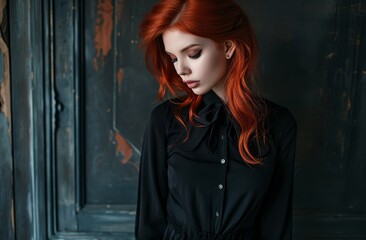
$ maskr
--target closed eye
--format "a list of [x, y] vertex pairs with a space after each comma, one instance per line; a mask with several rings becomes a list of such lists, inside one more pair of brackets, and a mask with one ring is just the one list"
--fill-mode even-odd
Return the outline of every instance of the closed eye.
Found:
[[201, 49], [198, 53], [192, 56], [188, 56], [192, 59], [198, 59], [201, 55], [202, 51]]
[[[199, 50], [197, 54], [196, 52], [196, 54], [192, 56], [187, 56], [192, 59], [197, 59], [201, 56], [202, 52], [202, 50], [200, 50], [200, 52]], [[177, 58], [171, 58], [171, 62], [173, 63], [177, 62]]]

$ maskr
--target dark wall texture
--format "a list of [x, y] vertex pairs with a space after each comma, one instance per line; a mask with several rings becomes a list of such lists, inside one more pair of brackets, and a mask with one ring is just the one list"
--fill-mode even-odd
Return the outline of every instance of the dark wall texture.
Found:
[[[0, 214], [1, 220], [0, 239], [133, 239], [137, 178], [143, 130], [150, 111], [158, 102], [156, 98], [157, 84], [145, 68], [138, 38], [138, 27], [142, 17], [156, 1], [152, 0], [56, 0], [0, 1], [6, 10], [6, 24], [2, 24], [3, 36], [0, 40], [0, 115]], [[294, 239], [366, 239], [366, 149], [364, 145], [366, 110], [366, 0], [254, 1], [238, 0], [252, 22], [260, 46], [259, 77], [260, 86], [265, 97], [289, 108], [298, 120], [298, 133], [294, 195]], [[7, 38], [7, 28], [11, 34], [8, 42]]]

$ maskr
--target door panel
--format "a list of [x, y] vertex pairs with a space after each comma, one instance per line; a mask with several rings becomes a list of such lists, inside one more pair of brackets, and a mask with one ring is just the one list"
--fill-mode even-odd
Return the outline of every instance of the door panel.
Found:
[[55, 200], [56, 235], [62, 235], [66, 232], [73, 232], [92, 236], [96, 231], [102, 235], [128, 238], [132, 236], [133, 231], [140, 152], [143, 132], [148, 114], [153, 106], [156, 88], [156, 84], [146, 71], [140, 71], [142, 58], [138, 48], [137, 25], [141, 18], [142, 1], [92, 1], [86, 2], [54, 1], [53, 6], [54, 57], [55, 81], [53, 90], [56, 107], [54, 118], [55, 127], [51, 131], [54, 141], [55, 150], [52, 162], [55, 166], [52, 187], [56, 189], [53, 196]]

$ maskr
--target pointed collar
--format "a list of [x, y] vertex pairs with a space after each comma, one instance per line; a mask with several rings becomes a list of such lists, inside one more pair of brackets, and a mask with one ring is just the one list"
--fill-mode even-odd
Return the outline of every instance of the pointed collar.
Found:
[[235, 138], [234, 139], [240, 135], [240, 127], [238, 123], [231, 114], [229, 109], [225, 102], [212, 90], [208, 91], [203, 97], [203, 107], [198, 111], [197, 116], [198, 116], [195, 120], [199, 123], [205, 126], [210, 125], [214, 123], [223, 124], [229, 124], [231, 129], [233, 127], [235, 133], [231, 136]]
[[203, 96], [203, 102], [202, 107], [198, 110], [197, 115], [196, 121], [204, 126], [208, 126], [217, 121], [220, 120], [219, 122], [225, 121], [224, 122], [225, 124], [226, 116], [227, 115], [225, 112], [226, 104], [222, 101], [220, 97], [216, 95], [213, 90], [211, 90]]

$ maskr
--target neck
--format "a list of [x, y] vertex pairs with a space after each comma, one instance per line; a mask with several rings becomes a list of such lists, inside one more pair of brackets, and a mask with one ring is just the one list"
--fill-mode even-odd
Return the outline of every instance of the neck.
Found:
[[212, 89], [219, 98], [220, 96], [220, 99], [226, 103], [227, 103], [227, 98], [225, 96], [225, 92], [223, 87], [221, 88], [214, 88]]

